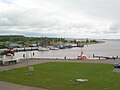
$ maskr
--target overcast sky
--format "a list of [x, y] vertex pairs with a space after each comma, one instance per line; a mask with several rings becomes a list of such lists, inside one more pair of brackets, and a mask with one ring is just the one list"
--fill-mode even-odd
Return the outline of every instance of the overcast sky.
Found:
[[103, 38], [112, 39], [110, 38], [116, 39], [120, 39], [120, 0], [0, 0], [0, 35], [10, 34], [14, 35], [15, 34], [30, 36], [39, 36], [56, 37], [60, 37], [79, 38]]

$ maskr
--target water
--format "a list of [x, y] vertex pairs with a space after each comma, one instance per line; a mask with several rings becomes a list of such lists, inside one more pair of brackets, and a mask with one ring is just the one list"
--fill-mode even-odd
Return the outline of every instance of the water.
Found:
[[[14, 59], [17, 58], [22, 58], [20, 59], [25, 58], [64, 58], [66, 56], [68, 58], [74, 59], [78, 57], [79, 54], [80, 56], [81, 48], [77, 47], [74, 48], [69, 49], [65, 49], [54, 50], [46, 51], [33, 51], [19, 52], [15, 52], [15, 56], [13, 57]], [[87, 57], [90, 58], [94, 58], [92, 57], [94, 53], [96, 55], [107, 56], [120, 56], [120, 41], [115, 40], [113, 41], [108, 40], [104, 43], [96, 44], [86, 46], [83, 48], [82, 49], [82, 50]], [[26, 57], [23, 57], [23, 53], [25, 56]], [[9, 58], [11, 57], [6, 57]], [[33, 54], [34, 52], [34, 56]]]
[[107, 41], [104, 43], [94, 45], [90, 45], [90, 46], [84, 48], [84, 53], [85, 51], [86, 55], [91, 56], [91, 53], [93, 56], [93, 54], [97, 55], [106, 56], [120, 56], [120, 41]]

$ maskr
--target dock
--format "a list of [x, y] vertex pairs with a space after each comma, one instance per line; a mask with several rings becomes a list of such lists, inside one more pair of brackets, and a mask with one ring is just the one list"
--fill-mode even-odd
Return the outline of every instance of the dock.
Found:
[[97, 56], [93, 55], [93, 58], [99, 58], [99, 60], [102, 59], [115, 59], [113, 60], [120, 58], [117, 56]]
[[23, 51], [27, 51], [38, 50], [38, 47], [27, 47], [23, 48], [14, 48], [13, 50], [16, 52]]
[[17, 59], [10, 59], [4, 60], [0, 60], [0, 65], [7, 66], [8, 65], [12, 65], [17, 63], [21, 61], [20, 60], [19, 58]]

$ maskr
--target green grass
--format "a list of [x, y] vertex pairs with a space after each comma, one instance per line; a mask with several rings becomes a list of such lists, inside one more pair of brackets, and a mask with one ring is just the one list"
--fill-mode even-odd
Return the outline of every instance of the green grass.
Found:
[[[107, 64], [99, 64], [81, 63], [73, 63], [57, 62], [53, 62], [51, 63], [47, 63], [35, 65], [33, 66], [34, 68], [33, 75], [30, 75], [26, 74], [28, 71], [26, 67], [17, 69], [10, 70], [8, 71], [0, 72], [0, 79], [1, 81], [5, 81], [15, 83], [31, 86], [37, 87], [46, 88], [50, 90], [120, 90], [120, 73], [112, 72], [113, 70], [113, 65]], [[76, 78], [85, 78], [89, 80], [88, 82], [81, 82], [77, 84], [74, 83]]]

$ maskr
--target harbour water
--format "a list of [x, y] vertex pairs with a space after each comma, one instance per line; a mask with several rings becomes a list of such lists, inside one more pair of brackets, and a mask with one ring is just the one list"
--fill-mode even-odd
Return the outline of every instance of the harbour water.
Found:
[[[106, 40], [105, 43], [94, 44], [90, 45], [85, 45], [82, 49], [78, 47], [67, 49], [52, 50], [46, 51], [33, 51], [19, 52], [15, 52], [15, 55], [11, 58], [15, 58], [13, 59], [18, 58], [16, 59], [21, 58], [19, 59], [28, 58], [54, 58], [63, 59], [66, 55], [66, 58], [75, 59], [80, 55], [81, 51], [82, 50], [86, 56], [90, 59], [94, 58], [93, 57], [93, 53], [94, 55], [105, 56], [119, 56], [120, 58], [120, 41], [118, 40]], [[8, 57], [6, 58], [10, 58], [12, 57]]]

